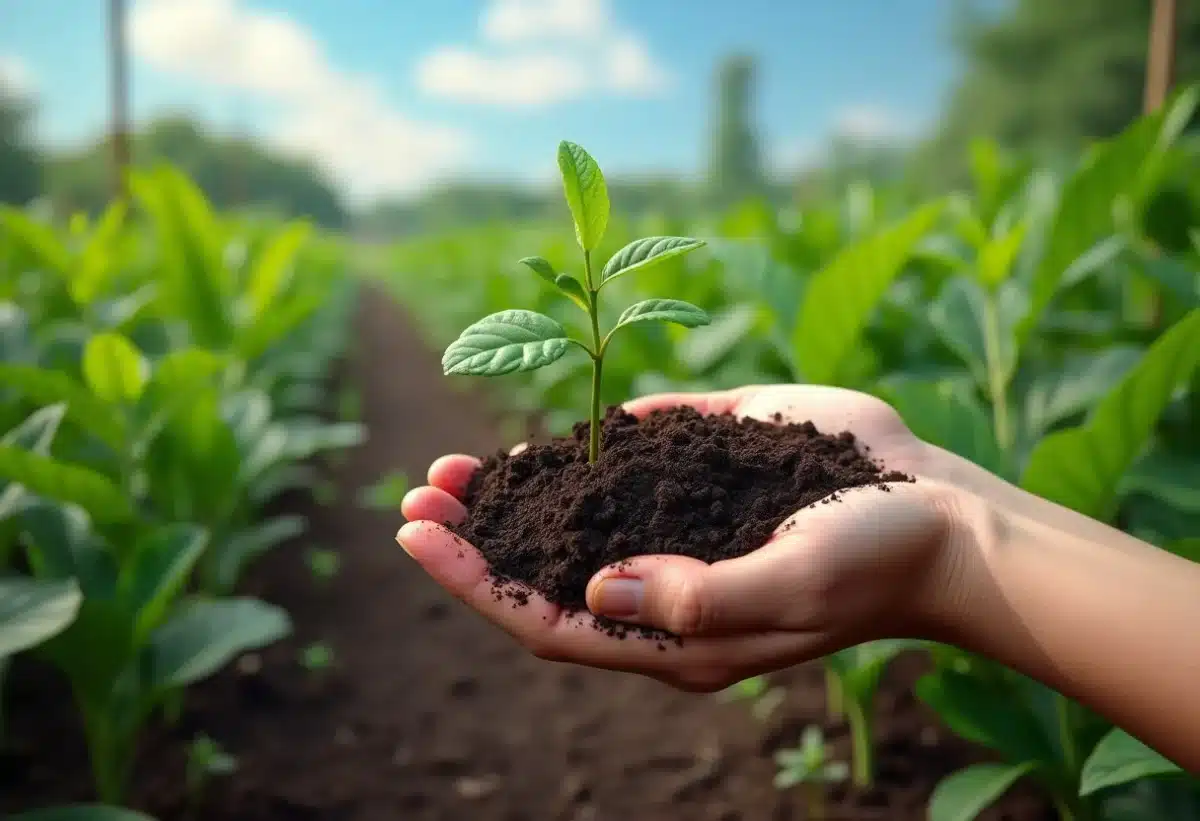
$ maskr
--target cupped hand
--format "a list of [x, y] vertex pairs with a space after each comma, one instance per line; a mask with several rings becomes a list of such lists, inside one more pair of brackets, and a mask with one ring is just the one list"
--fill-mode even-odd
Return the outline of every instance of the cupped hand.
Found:
[[703, 413], [728, 413], [762, 420], [809, 421], [825, 432], [851, 431], [885, 467], [915, 475], [917, 482], [892, 484], [889, 494], [870, 487], [841, 493], [841, 503], [811, 506], [794, 514], [762, 548], [742, 557], [709, 564], [682, 556], [646, 556], [599, 571], [587, 587], [587, 602], [591, 613], [671, 632], [685, 639], [680, 644], [613, 637], [534, 594], [523, 608], [496, 599], [485, 559], [441, 524], [461, 522], [467, 513], [461, 499], [479, 460], [463, 454], [441, 457], [428, 469], [428, 484], [408, 492], [401, 509], [408, 522], [397, 535], [398, 542], [437, 582], [541, 658], [648, 675], [685, 690], [712, 692], [748, 677], [806, 661], [863, 641], [887, 637], [918, 637], [939, 618], [956, 592], [955, 489], [941, 481], [934, 451], [914, 436], [891, 406], [869, 395], [826, 386], [751, 386], [706, 394], [661, 394], [634, 400], [624, 407], [636, 416], [685, 404]]

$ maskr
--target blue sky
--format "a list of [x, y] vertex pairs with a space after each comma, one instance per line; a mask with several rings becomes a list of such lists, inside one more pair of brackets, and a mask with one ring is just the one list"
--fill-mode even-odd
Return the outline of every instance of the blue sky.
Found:
[[[770, 160], [784, 166], [804, 162], [837, 129], [870, 136], [907, 136], [933, 122], [957, 69], [947, 34], [949, 0], [357, 0], [130, 0], [133, 113], [138, 120], [171, 111], [191, 111], [218, 129], [251, 131], [283, 149], [313, 157], [357, 199], [410, 192], [445, 176], [474, 173], [541, 179], [555, 174], [554, 147], [561, 137], [584, 143], [610, 173], [665, 170], [697, 172], [704, 163], [714, 67], [725, 53], [748, 50], [759, 62], [756, 114]], [[38, 130], [54, 144], [78, 143], [99, 133], [106, 116], [105, 5], [101, 0], [4, 0], [0, 5], [0, 74], [37, 94], [41, 107]]]

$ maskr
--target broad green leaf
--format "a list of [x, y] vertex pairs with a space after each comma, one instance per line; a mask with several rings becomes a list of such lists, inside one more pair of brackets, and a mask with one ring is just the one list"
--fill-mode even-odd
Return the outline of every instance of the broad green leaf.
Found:
[[119, 488], [106, 477], [90, 468], [75, 464], [63, 462], [8, 445], [0, 445], [0, 477], [21, 484], [31, 493], [54, 500], [74, 503], [85, 509], [96, 521], [117, 521], [129, 519], [133, 514], [129, 501]]
[[934, 710], [952, 731], [964, 739], [998, 751], [1011, 761], [1053, 762], [1057, 754], [1043, 733], [1036, 716], [1007, 688], [1001, 689], [969, 674], [943, 670], [920, 678], [915, 687], [916, 695]]
[[53, 581], [38, 580], [22, 577], [0, 577], [0, 659], [35, 646], [65, 629], [75, 617], [82, 599], [82, 595], [76, 582], [72, 579]]
[[1133, 494], [1143, 494], [1182, 512], [1200, 513], [1200, 462], [1188, 448], [1171, 447], [1164, 441], [1154, 446], [1124, 472], [1118, 484], [1117, 494], [1123, 498]]
[[606, 262], [602, 272], [600, 286], [617, 277], [636, 271], [644, 271], [668, 260], [690, 252], [704, 246], [704, 241], [687, 237], [669, 236], [644, 237], [630, 242]]
[[556, 285], [556, 280], [557, 274], [551, 265], [546, 259], [536, 256], [522, 258], [519, 263], [525, 265], [547, 283], [551, 285]]
[[80, 804], [53, 807], [23, 812], [10, 817], [7, 821], [157, 821], [153, 817], [133, 810], [107, 805], [96, 804], [84, 805]]
[[1194, 562], [1200, 563], [1200, 537], [1179, 539], [1165, 546], [1169, 552]]
[[1141, 271], [1180, 300], [1188, 308], [1200, 305], [1200, 266], [1189, 263], [1184, 259], [1167, 255], [1147, 253], [1130, 262], [1130, 267], [1136, 271]]
[[982, 812], [994, 803], [1022, 777], [1034, 769], [1031, 761], [1014, 764], [976, 764], [954, 773], [940, 781], [931, 796], [929, 806], [929, 821], [972, 821]]
[[0, 209], [0, 223], [16, 246], [22, 249], [30, 258], [33, 264], [48, 273], [66, 275], [70, 265], [70, 254], [53, 228], [34, 219], [20, 209], [5, 206]]
[[1136, 366], [1097, 406], [1085, 424], [1080, 427], [1054, 433], [1041, 440], [1031, 454], [1022, 476], [1021, 484], [1024, 489], [1097, 519], [1109, 520], [1121, 476], [1138, 455], [1153, 432], [1158, 419], [1179, 384], [1190, 378], [1200, 361], [1200, 309], [1195, 309], [1159, 337]]
[[942, 210], [942, 203], [933, 203], [918, 209], [900, 223], [880, 230], [843, 249], [809, 281], [792, 338], [794, 356], [806, 380], [812, 383], [827, 384], [833, 382], [844, 359], [858, 341], [874, 310], [918, 243], [933, 226]]
[[929, 312], [930, 323], [937, 335], [968, 367], [979, 385], [988, 388], [992, 378], [1009, 382], [1016, 368], [1018, 355], [1013, 328], [1025, 309], [1023, 291], [1018, 284], [1011, 282], [1001, 283], [996, 292], [989, 294], [976, 281], [963, 277], [955, 277], [946, 282]]
[[149, 368], [145, 359], [128, 339], [117, 333], [105, 332], [93, 336], [88, 342], [84, 350], [83, 365], [84, 376], [93, 393], [103, 401], [119, 404], [137, 402], [149, 377]]
[[195, 601], [178, 609], [171, 618], [152, 634], [149, 650], [149, 681], [156, 689], [170, 689], [182, 687], [212, 675], [240, 653], [261, 648], [286, 636], [291, 632], [291, 622], [286, 612], [277, 607], [255, 599], [243, 598]]
[[557, 158], [566, 197], [575, 225], [576, 235], [580, 248], [586, 252], [594, 251], [600, 243], [606, 231], [610, 208], [606, 182], [599, 166], [586, 150], [573, 142], [561, 141], [558, 148]]
[[98, 399], [83, 385], [66, 373], [27, 365], [0, 363], [0, 385], [6, 385], [18, 390], [34, 402], [40, 404], [66, 403], [67, 407], [67, 418], [115, 449], [121, 448], [124, 437], [121, 420], [114, 408], [105, 402]]
[[283, 515], [257, 523], [235, 533], [224, 541], [213, 544], [204, 562], [203, 570], [206, 588], [223, 594], [233, 589], [245, 568], [255, 559], [281, 544], [302, 534], [307, 526], [307, 519], [298, 515]]
[[1056, 365], [1034, 380], [1026, 392], [1024, 416], [1027, 435], [1035, 439], [1061, 421], [1090, 408], [1107, 393], [1136, 365], [1143, 353], [1141, 349], [1128, 346], [1115, 346], [1098, 352], [1073, 355], [1060, 365]]
[[982, 283], [989, 288], [994, 288], [1009, 278], [1013, 270], [1013, 266], [1025, 238], [1027, 223], [1021, 222], [1002, 236], [989, 239], [986, 245], [980, 250], [977, 263], [978, 274]]
[[250, 321], [256, 320], [268, 312], [278, 294], [284, 289], [289, 271], [298, 252], [311, 233], [311, 226], [305, 222], [294, 222], [274, 235], [255, 260], [248, 277], [247, 288], [250, 306]]
[[235, 343], [236, 350], [245, 361], [252, 362], [262, 356], [293, 332], [302, 323], [314, 315], [326, 302], [328, 296], [321, 288], [304, 289], [291, 296], [282, 304], [267, 312], [251, 325], [240, 328]]
[[68, 285], [73, 300], [80, 306], [86, 306], [96, 301], [115, 271], [114, 247], [121, 238], [128, 207], [126, 201], [117, 199], [108, 206], [80, 252], [78, 262], [71, 274]]
[[161, 622], [172, 602], [184, 587], [194, 567], [208, 544], [208, 532], [199, 526], [177, 523], [160, 527], [141, 539], [133, 548], [132, 556], [122, 564], [118, 594], [135, 615], [136, 640], [140, 641]]
[[1181, 768], [1138, 740], [1119, 729], [1113, 728], [1099, 743], [1085, 762], [1080, 780], [1080, 796], [1087, 796], [1100, 790], [1142, 779], [1184, 773]]
[[736, 304], [715, 315], [708, 326], [703, 326], [685, 337], [676, 349], [677, 358], [691, 374], [704, 373], [716, 365], [734, 350], [745, 344], [759, 320], [760, 310], [753, 304]]
[[996, 441], [991, 420], [984, 408], [971, 392], [959, 389], [950, 382], [937, 383], [908, 380], [897, 380], [880, 386], [880, 395], [899, 412], [907, 425], [917, 437], [957, 454], [994, 473], [1005, 474], [1008, 468]]
[[1083, 254], [1115, 231], [1114, 208], [1119, 199], [1138, 196], [1153, 168], [1155, 159], [1168, 149], [1190, 117], [1196, 103], [1194, 89], [1178, 97], [1171, 105], [1156, 113], [1139, 119], [1119, 135], [1098, 146], [1064, 185], [1048, 236], [1031, 283], [1030, 310], [1016, 330], [1019, 342], [1028, 337], [1053, 297], [1065, 272]]
[[571, 343], [561, 325], [551, 317], [525, 310], [508, 310], [492, 314], [468, 327], [446, 350], [441, 361], [445, 375], [462, 374], [491, 376], [533, 370], [551, 363], [563, 356]]
[[[0, 444], [14, 446], [38, 455], [45, 456], [49, 454], [50, 446], [56, 434], [66, 409], [65, 404], [60, 403], [42, 408], [33, 413], [18, 425], [0, 437]], [[25, 490], [21, 484], [0, 481], [0, 521], [15, 513], [25, 496]]]
[[631, 306], [621, 314], [613, 330], [633, 323], [647, 321], [657, 321], [674, 323], [688, 328], [692, 328], [710, 324], [710, 317], [701, 309], [684, 301], [669, 299], [651, 299], [639, 302]]

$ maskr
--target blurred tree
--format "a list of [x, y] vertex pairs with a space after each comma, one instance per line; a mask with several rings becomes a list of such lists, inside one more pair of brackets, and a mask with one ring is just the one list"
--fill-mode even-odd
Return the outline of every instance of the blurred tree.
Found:
[[0, 202], [23, 204], [33, 199], [41, 192], [43, 171], [41, 158], [34, 144], [30, 128], [34, 108], [31, 100], [0, 87]]
[[712, 126], [712, 140], [709, 175], [710, 193], [717, 207], [727, 207], [746, 198], [765, 194], [767, 188], [758, 139], [752, 118], [755, 66], [752, 56], [736, 55], [728, 58], [720, 65], [717, 75], [715, 111]]
[[[958, 178], [964, 169], [968, 143], [975, 135], [993, 137], [1006, 147], [1050, 161], [1068, 155], [1090, 139], [1107, 137], [1119, 131], [1141, 112], [1145, 84], [1147, 49], [1153, 0], [1087, 0], [1083, 2], [1047, 2], [1043, 0], [1008, 0], [997, 9], [994, 1], [958, 0], [952, 26], [954, 39], [966, 61], [966, 71], [949, 102], [941, 131], [925, 146], [920, 159], [931, 174]], [[1176, 83], [1200, 80], [1200, 2], [1178, 3]]]
[[[339, 228], [346, 224], [346, 213], [336, 191], [317, 169], [307, 162], [278, 155], [250, 139], [211, 135], [186, 118], [159, 119], [132, 137], [133, 164], [144, 166], [163, 161], [173, 163], [195, 180], [218, 207], [267, 206], [286, 216], [306, 215], [326, 227]], [[108, 200], [111, 192], [108, 170], [112, 151], [109, 137], [81, 151], [56, 158], [50, 169], [49, 189], [53, 200], [65, 209], [100, 210]]]

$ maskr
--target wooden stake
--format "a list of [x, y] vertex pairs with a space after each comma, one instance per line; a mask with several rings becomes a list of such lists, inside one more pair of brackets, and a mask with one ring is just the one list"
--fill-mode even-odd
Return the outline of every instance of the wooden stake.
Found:
[[130, 162], [128, 118], [128, 83], [126, 62], [125, 27], [125, 0], [110, 0], [108, 11], [108, 30], [109, 52], [113, 181], [114, 196], [122, 199], [126, 194], [126, 172]]
[[1159, 109], [1164, 103], [1174, 80], [1177, 24], [1178, 11], [1177, 0], [1155, 0], [1149, 38], [1145, 89], [1144, 94], [1144, 113], [1151, 113]]

